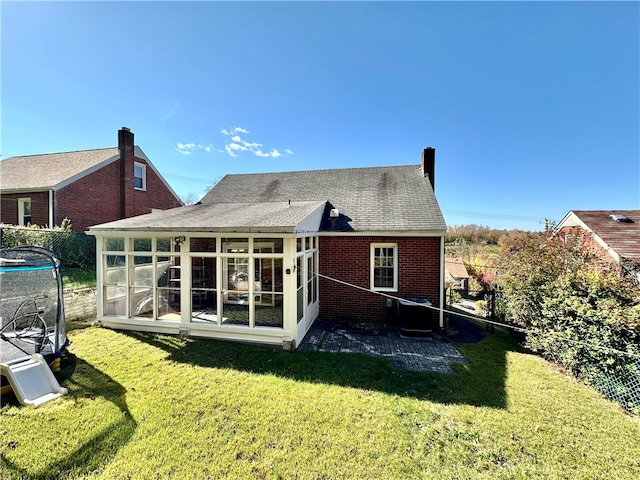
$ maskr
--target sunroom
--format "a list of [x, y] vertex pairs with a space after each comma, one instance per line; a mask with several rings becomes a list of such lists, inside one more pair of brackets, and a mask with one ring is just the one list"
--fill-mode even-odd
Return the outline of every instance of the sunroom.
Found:
[[279, 345], [286, 349], [294, 349], [302, 340], [318, 313], [318, 231], [326, 202], [278, 202], [263, 204], [231, 204], [197, 205], [159, 212], [91, 227], [88, 233], [97, 236], [97, 319], [105, 327], [206, 337]]

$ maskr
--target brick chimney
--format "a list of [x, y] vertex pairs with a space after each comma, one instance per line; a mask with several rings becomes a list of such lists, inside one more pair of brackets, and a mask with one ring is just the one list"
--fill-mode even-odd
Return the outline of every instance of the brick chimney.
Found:
[[421, 169], [423, 173], [424, 177], [428, 177], [433, 188], [435, 191], [435, 148], [431, 147], [426, 147], [422, 153], [422, 158]]
[[127, 218], [129, 213], [127, 206], [132, 200], [133, 187], [134, 165], [134, 134], [126, 127], [122, 127], [118, 132], [118, 145], [120, 156], [120, 218]]

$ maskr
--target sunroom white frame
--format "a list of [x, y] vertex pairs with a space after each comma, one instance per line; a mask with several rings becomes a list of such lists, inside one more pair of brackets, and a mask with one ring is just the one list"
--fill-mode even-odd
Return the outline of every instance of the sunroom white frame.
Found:
[[[176, 334], [278, 345], [286, 349], [294, 349], [302, 340], [319, 312], [319, 297], [317, 276], [318, 262], [318, 237], [311, 234], [268, 234], [183, 232], [179, 236], [174, 232], [130, 232], [96, 232], [97, 258], [97, 319], [103, 326], [117, 329]], [[215, 322], [205, 323], [192, 321], [192, 259], [193, 258], [216, 258], [216, 310], [220, 315], [224, 307], [223, 261], [231, 257], [248, 259], [250, 280], [255, 278], [255, 259], [282, 259], [282, 327], [255, 326], [255, 284], [249, 280], [249, 325], [224, 325], [220, 318]], [[158, 257], [172, 257], [179, 259], [180, 269], [179, 295], [180, 313], [176, 318], [162, 319], [158, 314], [158, 288], [159, 269], [157, 263]], [[152, 271], [153, 309], [150, 317], [133, 316], [131, 297], [133, 260], [135, 256], [152, 257], [154, 267]], [[125, 257], [123, 289], [124, 312], [111, 315], [105, 308], [105, 290], [108, 286], [107, 278], [106, 257], [114, 255]], [[279, 238], [283, 243], [283, 253], [272, 253], [254, 252], [254, 239]], [[223, 239], [249, 240], [247, 253], [231, 253], [223, 251], [221, 241]], [[191, 238], [215, 238], [216, 245], [215, 252], [190, 251]], [[297, 289], [298, 264], [302, 267], [303, 289], [303, 317], [298, 322]], [[158, 239], [172, 239], [179, 251], [169, 252], [156, 250]], [[135, 251], [133, 247], [135, 239], [151, 239], [152, 251]], [[124, 239], [124, 250], [106, 250], [107, 240]], [[308, 283], [307, 278], [316, 280]]]

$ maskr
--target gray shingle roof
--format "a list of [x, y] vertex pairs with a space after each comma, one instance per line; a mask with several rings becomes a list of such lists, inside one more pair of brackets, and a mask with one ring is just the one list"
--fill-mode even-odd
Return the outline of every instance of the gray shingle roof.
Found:
[[[211, 231], [216, 230], [250, 232], [292, 232], [301, 228], [316, 231], [319, 226], [322, 213], [326, 202], [310, 201], [296, 202], [238, 203], [200, 204], [153, 212], [148, 214], [115, 221], [89, 228], [92, 232], [99, 231], [120, 231], [135, 230], [158, 231]], [[315, 226], [309, 226], [307, 221], [315, 219]]]
[[446, 225], [429, 179], [424, 177], [419, 165], [400, 166], [318, 170], [272, 173], [227, 175], [203, 197], [202, 204], [253, 203], [315, 201], [327, 201], [332, 208], [338, 209], [341, 217], [331, 221], [326, 214], [322, 227], [323, 231], [381, 232], [446, 232]]
[[0, 161], [0, 190], [6, 191], [13, 190], [46, 189], [58, 186], [91, 169], [118, 156], [119, 152], [118, 148], [105, 148], [100, 149], [48, 154], [12, 157]]

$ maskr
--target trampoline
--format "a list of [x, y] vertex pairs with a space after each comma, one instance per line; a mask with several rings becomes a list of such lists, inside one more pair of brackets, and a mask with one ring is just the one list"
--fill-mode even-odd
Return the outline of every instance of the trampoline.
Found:
[[49, 250], [35, 246], [22, 246], [10, 248], [0, 249], [0, 360], [2, 364], [39, 354], [51, 365], [57, 361], [64, 352], [68, 342], [66, 335], [63, 299], [63, 289], [60, 271], [60, 261]]

